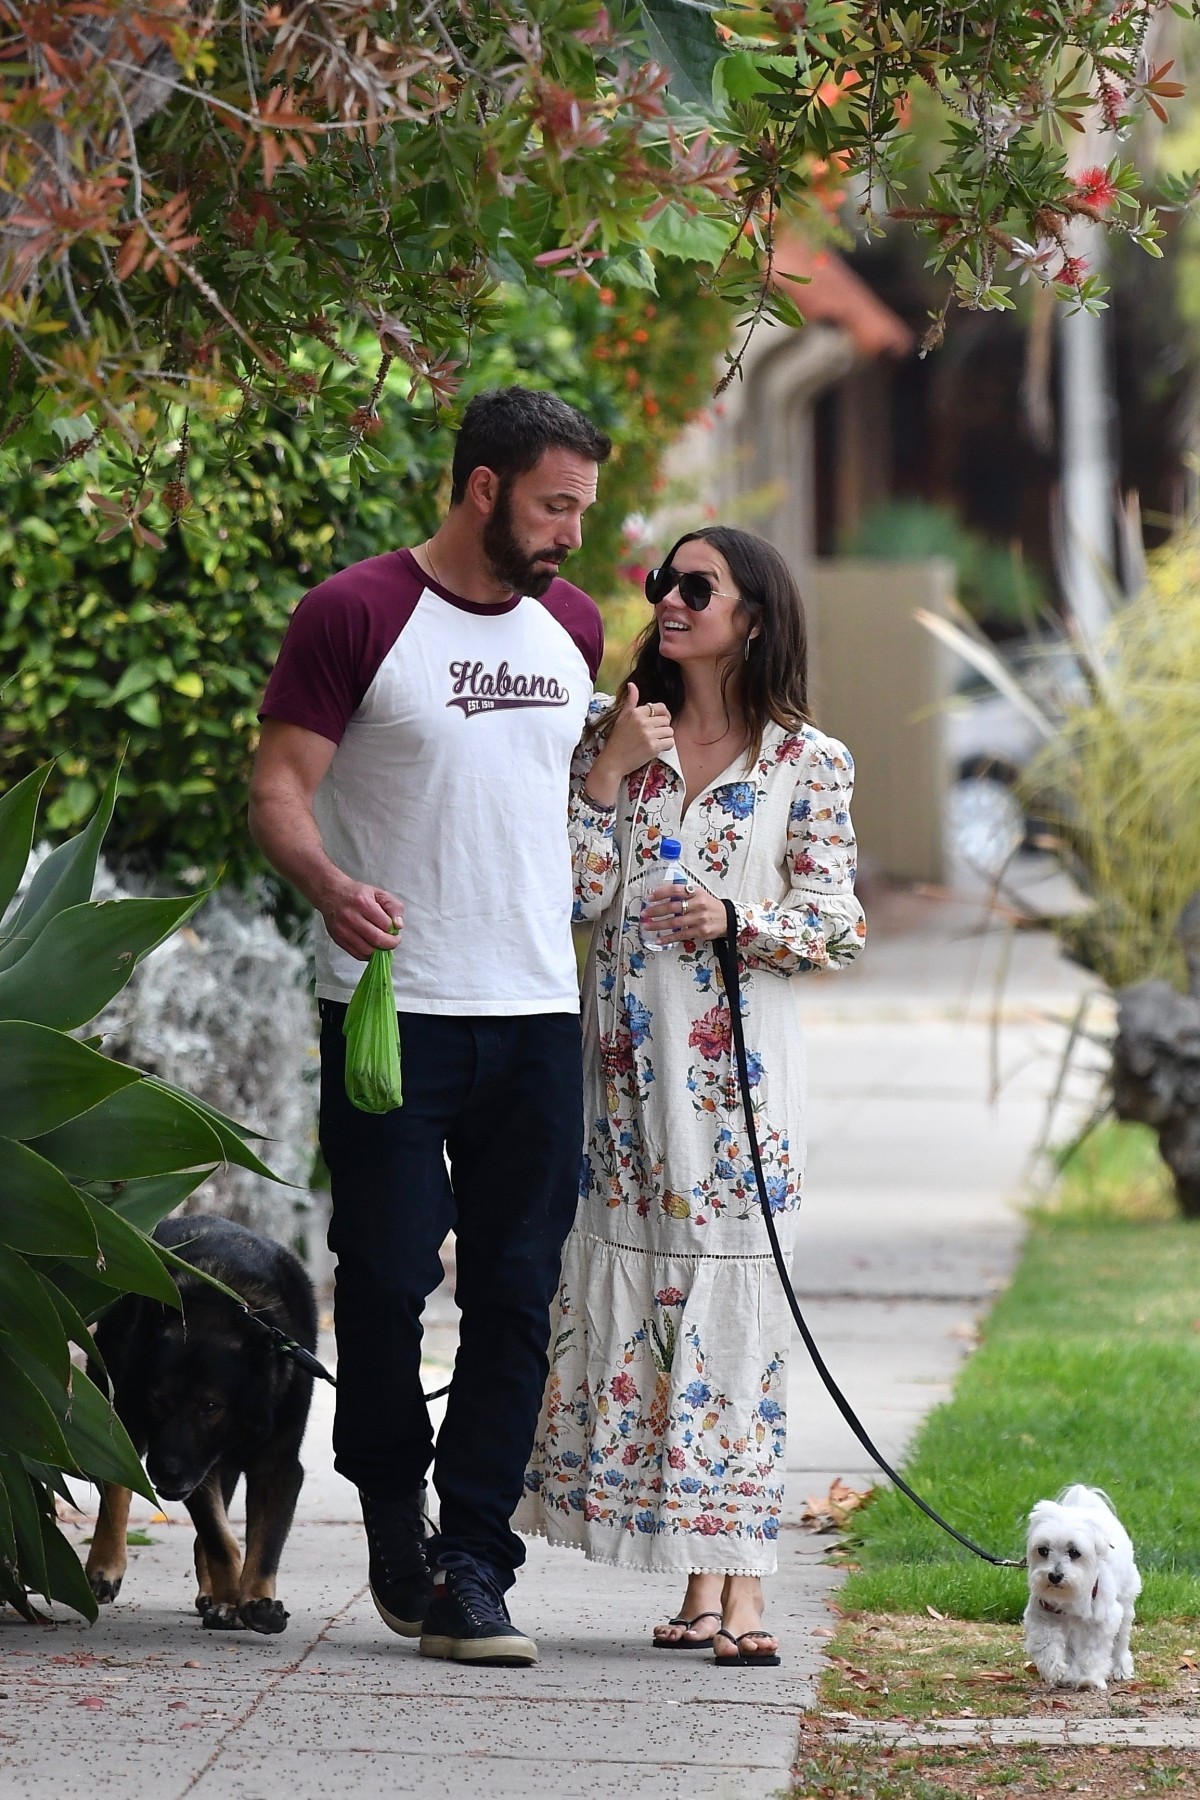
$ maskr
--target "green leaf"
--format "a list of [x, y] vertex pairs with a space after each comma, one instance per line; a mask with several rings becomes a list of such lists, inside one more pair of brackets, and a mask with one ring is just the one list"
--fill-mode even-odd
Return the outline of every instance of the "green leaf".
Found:
[[72, 1370], [69, 1406], [62, 1427], [78, 1468], [97, 1481], [111, 1481], [130, 1488], [152, 1502], [157, 1499], [132, 1442], [111, 1404], [81, 1369]]
[[650, 50], [654, 59], [671, 72], [670, 89], [677, 99], [712, 110], [714, 74], [723, 54], [716, 30], [712, 9], [696, 0], [640, 0], [640, 9]]
[[105, 1361], [88, 1329], [88, 1324], [83, 1315], [57, 1283], [39, 1269], [34, 1268], [31, 1272], [54, 1309], [69, 1341], [75, 1344], [107, 1374]]
[[0, 1020], [0, 1134], [23, 1140], [42, 1136], [92, 1109], [121, 1090], [141, 1082], [139, 1072], [103, 1056], [55, 1030], [39, 1024], [15, 1020]]
[[225, 1161], [253, 1172], [282, 1185], [295, 1185], [286, 1183], [248, 1148], [246, 1140], [251, 1137], [262, 1137], [260, 1133], [253, 1132], [197, 1098], [155, 1078], [148, 1078], [147, 1086], [158, 1089], [183, 1103], [211, 1126], [220, 1141]]
[[0, 1468], [0, 1563], [6, 1562], [15, 1563], [17, 1556], [17, 1546], [11, 1504], [3, 1479], [3, 1472]]
[[[36, 1139], [36, 1148], [63, 1170], [81, 1181], [112, 1181], [163, 1174], [224, 1161], [223, 1143], [215, 1126], [180, 1096], [151, 1080], [141, 1080], [112, 1094], [82, 1117], [72, 1120]], [[239, 1144], [243, 1159], [250, 1154]]]
[[57, 1467], [72, 1467], [71, 1454], [61, 1428], [43, 1394], [25, 1369], [18, 1345], [4, 1332], [0, 1330], [0, 1391], [4, 1397], [3, 1413], [0, 1417], [0, 1444], [4, 1449], [52, 1463]]
[[155, 685], [158, 675], [156, 661], [149, 659], [140, 659], [126, 668], [108, 697], [107, 704], [111, 706], [119, 704]]
[[719, 103], [723, 98], [735, 103], [747, 101], [770, 86], [761, 69], [758, 61], [749, 51], [743, 50], [721, 56], [714, 71], [713, 84], [714, 99]]
[[57, 1311], [37, 1275], [20, 1255], [0, 1243], [0, 1318], [6, 1331], [44, 1364], [61, 1384], [66, 1385], [70, 1374], [69, 1344]]
[[733, 235], [728, 225], [702, 214], [691, 216], [678, 203], [671, 202], [645, 230], [651, 246], [660, 252], [690, 263], [719, 264], [729, 248]]
[[[112, 1305], [116, 1297], [112, 1286], [103, 1281], [97, 1272], [95, 1256], [91, 1259], [47, 1260], [39, 1271], [42, 1279], [61, 1295], [83, 1320], [91, 1324]], [[88, 1354], [95, 1355], [94, 1343]]]
[[0, 798], [0, 918], [4, 914], [18, 887], [28, 861], [40, 795], [54, 765], [47, 763], [24, 778]]
[[36, 871], [19, 910], [0, 942], [0, 971], [22, 956], [41, 929], [59, 912], [90, 899], [100, 847], [114, 809], [119, 768], [111, 776], [92, 819], [82, 832], [50, 853]]
[[31, 1148], [15, 1140], [0, 1138], [0, 1241], [25, 1255], [80, 1257], [94, 1261], [99, 1251], [94, 1230], [81, 1196], [59, 1169]]
[[45, 1592], [47, 1598], [68, 1606], [92, 1622], [98, 1617], [98, 1604], [88, 1582], [84, 1568], [75, 1549], [52, 1519], [43, 1513], [40, 1518], [47, 1577]]
[[156, 694], [148, 691], [137, 695], [126, 703], [125, 708], [127, 715], [137, 723], [151, 729], [158, 729], [162, 723], [160, 703]]
[[99, 1279], [111, 1286], [146, 1295], [178, 1309], [180, 1304], [178, 1291], [166, 1267], [158, 1248], [144, 1235], [113, 1211], [85, 1194], [82, 1198], [90, 1214], [100, 1248], [102, 1263], [96, 1270]]
[[602, 264], [603, 278], [613, 286], [630, 287], [643, 291], [657, 293], [657, 281], [652, 260], [644, 250], [630, 247], [628, 254], [610, 257]]
[[9, 1505], [17, 1545], [18, 1565], [21, 1577], [27, 1587], [43, 1594], [48, 1590], [48, 1576], [40, 1521], [43, 1513], [33, 1481], [17, 1456], [0, 1454], [0, 1479], [3, 1483]]
[[205, 1169], [137, 1179], [126, 1182], [115, 1188], [110, 1203], [111, 1209], [140, 1230], [150, 1233], [158, 1223], [177, 1208], [213, 1170]]
[[50, 921], [18, 962], [0, 973], [0, 1019], [31, 1020], [64, 1031], [74, 1030], [92, 1018], [125, 986], [139, 960], [173, 932], [207, 895], [170, 899], [123, 899], [100, 903], [90, 902], [66, 909]]

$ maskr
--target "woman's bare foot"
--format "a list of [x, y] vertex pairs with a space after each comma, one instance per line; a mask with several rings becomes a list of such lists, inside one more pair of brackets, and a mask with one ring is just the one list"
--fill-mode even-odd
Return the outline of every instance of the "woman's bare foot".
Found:
[[724, 1579], [721, 1575], [693, 1574], [689, 1578], [685, 1595], [676, 1620], [654, 1627], [654, 1644], [666, 1647], [703, 1647], [709, 1644], [722, 1622], [722, 1592]]
[[778, 1642], [774, 1635], [762, 1630], [763, 1598], [760, 1579], [750, 1576], [730, 1576], [725, 1579], [721, 1597], [722, 1614], [721, 1635], [714, 1643], [714, 1655], [717, 1661], [733, 1663], [741, 1659], [760, 1658], [765, 1660], [778, 1652]]

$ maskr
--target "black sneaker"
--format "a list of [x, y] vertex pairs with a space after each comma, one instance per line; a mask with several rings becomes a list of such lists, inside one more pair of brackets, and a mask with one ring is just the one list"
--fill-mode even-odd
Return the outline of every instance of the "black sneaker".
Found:
[[439, 1559], [432, 1599], [422, 1629], [419, 1648], [422, 1655], [477, 1664], [524, 1667], [537, 1661], [537, 1644], [512, 1625], [498, 1580], [491, 1569], [462, 1552], [445, 1552]]
[[395, 1633], [410, 1638], [419, 1636], [434, 1587], [424, 1548], [428, 1524], [424, 1511], [425, 1484], [402, 1498], [378, 1498], [359, 1492], [369, 1551], [369, 1578], [371, 1597], [384, 1623]]

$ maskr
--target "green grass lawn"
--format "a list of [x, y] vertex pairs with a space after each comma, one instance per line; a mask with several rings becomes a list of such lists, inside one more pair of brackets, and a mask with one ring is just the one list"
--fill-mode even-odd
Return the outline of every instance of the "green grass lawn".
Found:
[[[1142, 1620], [1200, 1615], [1200, 1225], [1162, 1216], [1168, 1207], [1143, 1135], [1110, 1126], [1070, 1159], [1052, 1207], [1037, 1212], [1017, 1275], [984, 1326], [981, 1346], [962, 1370], [953, 1399], [930, 1415], [903, 1470], [916, 1490], [975, 1540], [1002, 1555], [1022, 1555], [1025, 1517], [1034, 1502], [1077, 1480], [1105, 1488], [1132, 1536], [1146, 1586], [1137, 1611]], [[857, 1565], [840, 1599], [848, 1609], [919, 1614], [928, 1606], [963, 1619], [1017, 1619], [1025, 1601], [1024, 1572], [993, 1569], [964, 1551], [889, 1487], [857, 1518], [849, 1552]]]

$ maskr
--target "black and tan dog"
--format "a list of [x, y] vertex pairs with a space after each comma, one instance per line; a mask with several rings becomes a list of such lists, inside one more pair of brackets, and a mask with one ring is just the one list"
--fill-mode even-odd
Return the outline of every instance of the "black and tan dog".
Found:
[[[126, 1295], [101, 1318], [94, 1335], [113, 1382], [115, 1406], [161, 1499], [183, 1501], [195, 1526], [196, 1606], [207, 1628], [283, 1631], [289, 1615], [275, 1596], [277, 1570], [304, 1477], [299, 1455], [311, 1398], [313, 1377], [277, 1349], [275, 1339], [216, 1290], [177, 1272], [183, 1314], [144, 1298]], [[183, 1259], [241, 1293], [251, 1311], [309, 1350], [315, 1350], [317, 1322], [312, 1284], [298, 1259], [282, 1246], [226, 1219], [193, 1216], [163, 1221], [153, 1235]], [[86, 1570], [92, 1590], [102, 1604], [116, 1598], [125, 1570], [130, 1490], [107, 1484]], [[240, 1475], [246, 1475], [246, 1554], [244, 1564], [226, 1512]]]

